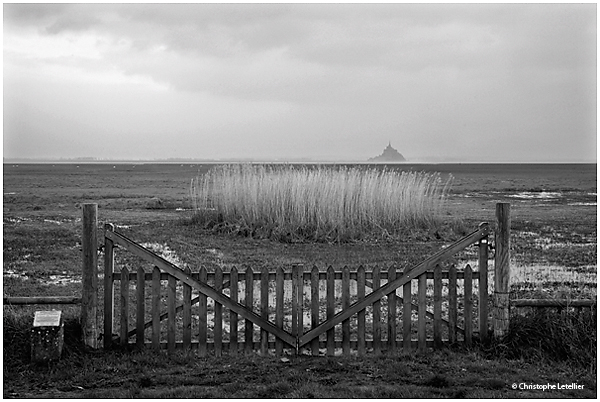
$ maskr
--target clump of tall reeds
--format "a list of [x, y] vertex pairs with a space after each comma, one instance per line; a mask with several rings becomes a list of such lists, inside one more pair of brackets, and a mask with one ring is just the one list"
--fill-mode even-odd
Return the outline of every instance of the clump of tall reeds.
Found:
[[289, 240], [344, 241], [374, 232], [392, 234], [416, 228], [428, 228], [438, 223], [450, 178], [445, 184], [438, 173], [413, 172], [368, 168], [330, 166], [302, 167], [290, 165], [276, 166], [239, 164], [217, 166], [204, 175], [192, 181], [191, 190], [197, 220], [209, 225], [233, 228], [240, 233]]

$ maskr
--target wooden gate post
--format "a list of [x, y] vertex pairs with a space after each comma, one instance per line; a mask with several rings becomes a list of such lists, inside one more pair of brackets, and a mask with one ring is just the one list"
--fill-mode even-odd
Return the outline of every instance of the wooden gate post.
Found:
[[507, 332], [509, 327], [509, 302], [510, 278], [510, 203], [496, 203], [496, 210], [497, 226], [496, 237], [495, 269], [494, 282], [494, 307], [493, 320], [494, 336], [497, 338], [503, 337]]
[[97, 252], [98, 248], [97, 241], [97, 213], [98, 205], [94, 203], [83, 204], [83, 214], [82, 249], [83, 253], [82, 286], [81, 320], [82, 334], [84, 344], [89, 347], [93, 348], [97, 347], [98, 330], [97, 326], [98, 281]]

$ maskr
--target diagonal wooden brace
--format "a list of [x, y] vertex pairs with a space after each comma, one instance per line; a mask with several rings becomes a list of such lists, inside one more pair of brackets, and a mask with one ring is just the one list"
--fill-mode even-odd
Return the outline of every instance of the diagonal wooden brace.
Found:
[[111, 231], [106, 231], [104, 235], [115, 243], [120, 245], [139, 257], [152, 264], [207, 296], [226, 307], [230, 309], [245, 319], [248, 319], [261, 328], [273, 334], [292, 347], [296, 349], [297, 340], [292, 335], [250, 310], [245, 306], [232, 300], [222, 293], [218, 292], [212, 287], [191, 277], [175, 265], [132, 241], [125, 236], [119, 233]]
[[300, 337], [299, 347], [302, 347], [318, 336], [342, 322], [393, 291], [431, 269], [438, 263], [448, 258], [468, 246], [477, 242], [481, 239], [489, 235], [490, 230], [488, 224], [480, 226], [478, 230], [466, 236], [433, 255], [398, 278], [375, 290], [363, 299], [354, 303], [348, 308], [339, 312], [330, 319], [324, 322], [317, 327], [312, 329]]

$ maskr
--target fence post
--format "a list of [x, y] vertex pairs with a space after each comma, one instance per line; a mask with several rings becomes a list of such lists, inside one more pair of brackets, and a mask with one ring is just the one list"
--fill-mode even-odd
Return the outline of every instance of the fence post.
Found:
[[97, 242], [97, 204], [94, 203], [90, 204], [83, 204], [83, 215], [82, 248], [83, 254], [82, 287], [81, 322], [83, 342], [87, 346], [93, 348], [97, 347], [98, 330], [97, 325], [98, 282], [97, 251], [98, 247]]
[[496, 235], [496, 242], [494, 286], [494, 307], [493, 320], [494, 336], [498, 338], [502, 337], [507, 333], [509, 326], [509, 312], [510, 270], [510, 203], [496, 203], [496, 216], [498, 225]]

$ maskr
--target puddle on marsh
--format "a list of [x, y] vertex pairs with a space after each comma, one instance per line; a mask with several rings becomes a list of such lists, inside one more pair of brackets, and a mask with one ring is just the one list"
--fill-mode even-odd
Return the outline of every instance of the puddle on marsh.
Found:
[[29, 277], [24, 273], [20, 273], [13, 270], [4, 270], [3, 275], [4, 277], [13, 278], [19, 278], [26, 279]]
[[489, 191], [487, 192], [470, 192], [451, 194], [458, 199], [465, 198], [473, 198], [488, 199], [491, 197], [494, 199], [508, 198], [514, 200], [515, 202], [527, 204], [528, 203], [564, 203], [569, 206], [597, 206], [597, 193], [593, 192], [569, 191], [560, 192], [546, 191], [523, 191], [519, 192], [501, 191]]
[[597, 278], [597, 267], [592, 265], [577, 267], [563, 267], [555, 265], [541, 264], [525, 265], [515, 265], [511, 266], [511, 284], [522, 283], [577, 283], [596, 284]]
[[[64, 285], [81, 283], [81, 278], [72, 276], [65, 272], [61, 274], [56, 274], [45, 277], [33, 278], [38, 280], [46, 285], [56, 285], [60, 286]], [[19, 279], [26, 280], [31, 278], [27, 273], [19, 272], [12, 270], [4, 270], [3, 273], [3, 277], [8, 278], [15, 278]]]
[[44, 279], [44, 283], [46, 284], [53, 285], [64, 285], [77, 283], [81, 283], [81, 279], [66, 275], [51, 275], [47, 278], [49, 279]]
[[530, 192], [526, 191], [521, 193], [507, 195], [507, 197], [517, 198], [522, 199], [554, 199], [562, 197], [562, 194], [558, 192], [544, 192], [546, 191], [538, 192]]
[[27, 221], [31, 221], [33, 220], [29, 218], [19, 217], [6, 217], [6, 215], [3, 219], [3, 222], [6, 224], [16, 224]]
[[578, 249], [590, 247], [597, 248], [597, 242], [595, 233], [592, 235], [579, 235], [572, 237], [578, 241], [574, 242], [566, 239], [565, 236], [560, 236], [559, 234], [548, 236], [540, 235], [539, 233], [528, 231], [516, 231], [514, 237], [514, 241], [530, 242], [533, 246], [544, 250], [557, 249], [578, 248]]
[[[511, 289], [534, 288], [549, 292], [557, 291], [569, 293], [569, 289], [578, 292], [582, 291], [582, 288], [586, 288], [585, 292], [595, 297], [597, 289], [597, 265], [588, 265], [576, 267], [568, 267], [550, 264], [534, 264], [524, 265], [511, 261], [510, 278], [510, 285]], [[488, 261], [488, 285], [490, 294], [494, 291], [494, 260]], [[467, 261], [476, 270], [478, 270], [476, 261]]]
[[177, 266], [181, 268], [185, 268], [186, 264], [181, 260], [174, 250], [170, 249], [166, 243], [162, 244], [154, 242], [155, 243], [141, 243], [140, 245], [145, 248], [160, 256], [166, 260]]
[[218, 259], [222, 259], [224, 256], [224, 254], [220, 251], [216, 249], [212, 248], [214, 249], [206, 249], [206, 253], [207, 252], [213, 255]]
[[59, 225], [61, 225], [61, 222], [56, 220], [47, 219], [43, 219], [43, 221], [47, 223], [51, 223]]

